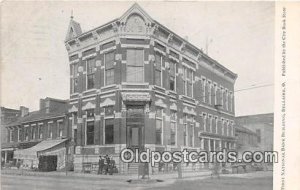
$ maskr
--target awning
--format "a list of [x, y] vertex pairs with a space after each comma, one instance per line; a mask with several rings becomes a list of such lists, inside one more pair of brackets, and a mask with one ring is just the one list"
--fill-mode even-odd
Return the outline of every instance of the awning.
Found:
[[44, 151], [51, 148], [56, 146], [66, 141], [68, 139], [61, 139], [57, 140], [47, 140], [43, 141], [32, 147], [27, 149], [21, 149], [14, 151], [14, 158], [17, 159], [28, 159], [32, 160], [37, 159], [38, 155], [38, 152], [43, 151]]

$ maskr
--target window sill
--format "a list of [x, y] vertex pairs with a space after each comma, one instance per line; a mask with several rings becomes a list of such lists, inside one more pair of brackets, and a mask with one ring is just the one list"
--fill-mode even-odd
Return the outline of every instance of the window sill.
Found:
[[93, 89], [89, 89], [83, 92], [84, 93], [86, 93], [96, 91], [96, 88], [91, 88]]

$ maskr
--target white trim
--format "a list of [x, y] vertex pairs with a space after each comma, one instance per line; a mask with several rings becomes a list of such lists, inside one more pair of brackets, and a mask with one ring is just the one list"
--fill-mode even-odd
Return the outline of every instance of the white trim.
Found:
[[[100, 54], [105, 54], [109, 52], [109, 51], [113, 51], [116, 50], [116, 45], [115, 44], [114, 46], [104, 49], [100, 51]], [[105, 44], [107, 43], [103, 43], [101, 46], [104, 44]], [[115, 40], [110, 41], [112, 42]], [[109, 43], [111, 42], [106, 42]]]
[[96, 105], [90, 102], [89, 102], [83, 106], [82, 109], [82, 110], [95, 109], [96, 106], [94, 106]]
[[150, 45], [136, 44], [121, 44], [121, 48], [150, 48]]

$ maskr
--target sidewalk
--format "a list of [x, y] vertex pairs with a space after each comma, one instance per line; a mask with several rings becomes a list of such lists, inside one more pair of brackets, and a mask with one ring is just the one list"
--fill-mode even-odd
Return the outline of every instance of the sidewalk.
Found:
[[[91, 173], [87, 173], [67, 172], [54, 171], [50, 172], [43, 172], [26, 170], [8, 169], [2, 169], [1, 172], [2, 175], [14, 175], [33, 176], [54, 177], [70, 177], [91, 178], [103, 179], [112, 180], [123, 180], [138, 179], [138, 175], [136, 174], [130, 174], [132, 175], [124, 174], [104, 175], [99, 175]], [[175, 173], [166, 173], [149, 175], [150, 179], [157, 179], [161, 180], [174, 179], [178, 179], [178, 175], [177, 172], [173, 172]], [[199, 177], [210, 176], [210, 171], [200, 171], [196, 172], [187, 172], [182, 174], [183, 179], [184, 178], [192, 178]]]
[[[50, 172], [44, 172], [25, 170], [9, 169], [5, 169], [1, 171], [1, 175], [15, 175], [30, 176], [51, 177], [55, 178], [56, 177], [64, 177], [92, 179], [97, 179], [97, 180], [101, 179], [106, 180], [117, 180], [126, 181], [132, 179], [138, 179], [138, 175], [137, 174], [131, 175], [126, 174], [104, 175], [99, 175], [91, 173], [63, 172], [56, 171]], [[246, 178], [250, 179], [251, 178], [257, 178], [272, 177], [274, 172], [270, 171], [261, 171], [259, 172], [254, 172], [235, 174], [221, 174], [220, 177]], [[210, 171], [197, 171], [193, 172], [188, 172], [182, 173], [182, 180], [190, 180], [201, 179], [205, 178], [210, 177], [211, 173]], [[166, 173], [150, 175], [150, 179], [156, 179], [165, 181], [168, 180], [174, 180], [178, 179], [178, 175], [175, 171], [175, 173]]]

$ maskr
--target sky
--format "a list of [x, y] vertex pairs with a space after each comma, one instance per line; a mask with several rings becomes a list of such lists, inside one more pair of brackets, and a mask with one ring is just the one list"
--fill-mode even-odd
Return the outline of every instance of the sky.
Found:
[[[65, 99], [69, 99], [69, 66], [68, 57], [64, 42], [72, 10], [74, 16], [74, 20], [80, 23], [83, 31], [87, 31], [120, 17], [129, 9], [134, 2], [103, 2], [98, 1], [82, 2], [69, 1], [59, 2], [7, 2], [2, 2], [1, 13], [1, 30], [0, 98], [0, 106], [18, 109], [22, 105], [30, 108], [30, 111], [37, 110], [39, 106], [39, 99], [49, 97]], [[256, 114], [273, 112], [274, 96], [274, 41], [274, 21], [275, 9], [274, 2], [158, 2], [138, 1], [139, 5], [154, 19], [182, 37], [188, 36], [189, 42], [201, 49], [214, 59], [238, 75], [235, 85], [235, 106], [236, 116]]]

